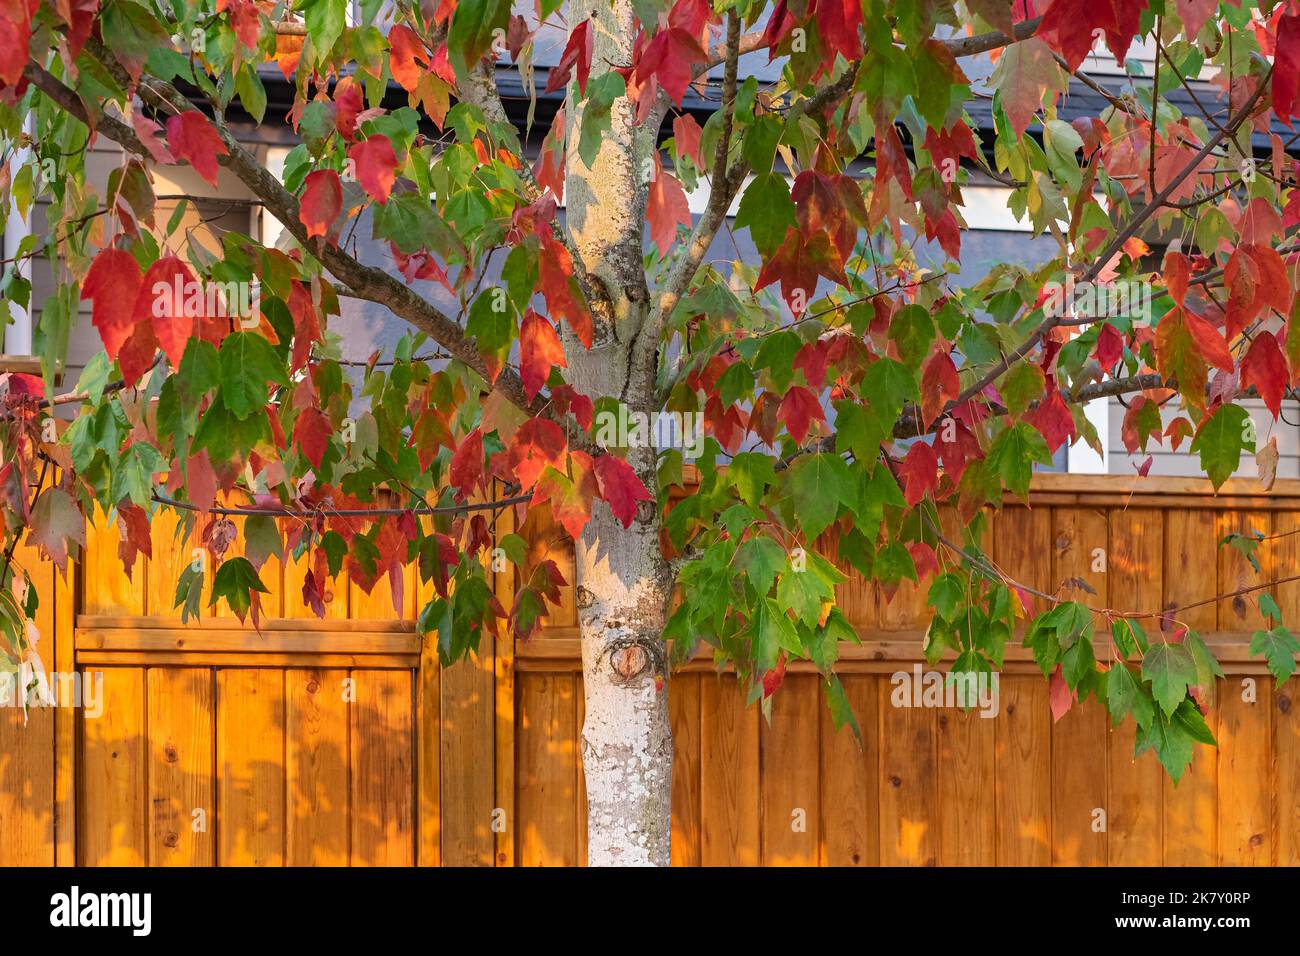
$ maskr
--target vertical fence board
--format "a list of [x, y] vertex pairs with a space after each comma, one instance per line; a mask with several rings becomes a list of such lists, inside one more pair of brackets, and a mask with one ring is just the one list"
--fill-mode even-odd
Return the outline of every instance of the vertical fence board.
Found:
[[699, 866], [700, 860], [700, 687], [702, 675], [682, 673], [671, 677], [669, 684], [669, 702], [674, 751], [672, 811], [672, 866]]
[[1001, 866], [1044, 866], [1051, 861], [1051, 756], [1052, 736], [1046, 684], [1039, 675], [1007, 675], [1000, 682], [1000, 709], [996, 719], [996, 771], [995, 782], [997, 834], [997, 864]]
[[880, 848], [882, 865], [936, 865], [939, 851], [937, 826], [938, 814], [938, 783], [936, 753], [936, 715], [934, 709], [911, 706], [893, 707], [886, 699], [881, 702]]
[[453, 866], [492, 866], [495, 852], [495, 836], [491, 829], [495, 786], [494, 775], [485, 771], [494, 765], [495, 753], [495, 679], [492, 644], [484, 640], [480, 653], [440, 670], [441, 753], [440, 758], [442, 863]]
[[1300, 708], [1297, 701], [1297, 692], [1300, 682], [1293, 676], [1283, 687], [1274, 691], [1273, 747], [1276, 773], [1273, 795], [1277, 827], [1275, 845], [1275, 864], [1282, 866], [1300, 866]]
[[704, 866], [756, 866], [759, 861], [759, 714], [757, 708], [746, 707], [744, 692], [735, 678], [704, 675], [701, 680], [701, 861]]
[[1107, 803], [1107, 863], [1112, 866], [1160, 866], [1163, 859], [1161, 781], [1164, 771], [1152, 751], [1134, 759], [1136, 725], [1131, 716], [1109, 733], [1109, 795]]
[[1054, 865], [1077, 866], [1105, 866], [1107, 857], [1107, 835], [1095, 811], [1106, 809], [1108, 748], [1107, 715], [1095, 700], [1075, 704], [1052, 728], [1052, 858]]
[[345, 866], [349, 860], [350, 822], [350, 745], [349, 708], [345, 695], [348, 672], [341, 669], [288, 669], [285, 674], [286, 842], [286, 863], [291, 866]]
[[1271, 741], [1273, 678], [1260, 676], [1255, 683], [1256, 700], [1249, 702], [1229, 682], [1218, 699], [1218, 739], [1219, 746], [1218, 777], [1219, 863], [1223, 865], [1256, 866], [1269, 864], [1272, 858], [1271, 795], [1276, 792], [1273, 785]]
[[[415, 863], [414, 775], [412, 761], [412, 674], [406, 670], [355, 670], [351, 672], [356, 696], [351, 706], [351, 864], [371, 866], [409, 866]], [[491, 764], [484, 764], [480, 772], [486, 773]]]
[[284, 863], [285, 831], [285, 674], [282, 670], [227, 668], [217, 670], [218, 859], [222, 866], [278, 866]]
[[571, 674], [528, 674], [519, 681], [521, 722], [517, 740], [518, 758], [517, 830], [519, 837], [518, 860], [524, 866], [573, 866], [578, 864], [577, 801], [575, 786], [577, 772], [575, 679]]
[[[50, 707], [33, 707], [24, 715], [17, 679], [0, 685], [0, 817], [5, 829], [0, 844], [0, 866], [52, 866], [56, 861], [56, 726], [60, 716]], [[13, 553], [13, 563], [40, 597], [35, 622], [40, 637], [35, 650], [48, 676], [62, 669], [57, 659], [55, 597], [55, 571], [52, 563], [41, 559], [35, 547], [18, 546]]]
[[[441, 674], [436, 650], [437, 635], [435, 631], [422, 636], [420, 664], [417, 673], [416, 724], [418, 786], [417, 865], [422, 866], [439, 866], [442, 862], [441, 837], [441, 697], [440, 688]], [[505, 835], [513, 834], [514, 810], [512, 803], [507, 810]], [[497, 842], [498, 853], [503, 852], [502, 842]], [[501, 774], [499, 759], [496, 773]]]
[[977, 708], [964, 713], [959, 709], [946, 709], [939, 712], [937, 719], [939, 758], [939, 830], [940, 864], [946, 866], [990, 866], [995, 864], [996, 853], [995, 788], [995, 755], [996, 737], [995, 716], [985, 717]]
[[118, 518], [111, 526], [104, 514], [96, 508], [94, 520], [87, 520], [87, 539], [81, 608], [83, 613], [101, 615], [142, 615], [144, 611], [148, 559], [138, 555], [131, 576], [126, 575], [118, 555], [120, 536]]
[[[177, 513], [161, 507], [153, 516], [150, 527], [152, 553], [147, 562], [145, 605], [145, 612], [153, 616], [171, 616], [175, 613], [175, 598], [177, 582], [186, 566], [193, 560], [194, 534], [182, 532], [183, 520]], [[189, 626], [199, 626], [199, 620], [193, 618], [188, 622]]]
[[858, 721], [862, 737], [861, 745], [848, 727], [836, 731], [828, 707], [820, 707], [821, 739], [821, 774], [822, 864], [830, 866], [873, 866], [879, 863], [879, 696], [882, 680], [874, 675], [842, 675], [847, 699]]
[[150, 754], [148, 782], [149, 842], [148, 861], [152, 866], [211, 866], [214, 861], [214, 828], [215, 822], [213, 755], [213, 672], [207, 668], [152, 668], [146, 671]]
[[1218, 575], [1214, 512], [1204, 509], [1176, 509], [1165, 512], [1164, 566], [1177, 572], [1165, 574], [1163, 580], [1164, 600], [1161, 607], [1171, 609], [1177, 620], [1198, 631], [1213, 631], [1217, 625], [1217, 610], [1213, 603], [1182, 609], [1182, 606], [1213, 597], [1217, 592]]
[[[1207, 597], [1256, 586], [1273, 578], [1271, 571], [1275, 556], [1269, 542], [1257, 546], [1254, 555], [1261, 569], [1256, 571], [1248, 559], [1236, 547], [1218, 546], [1219, 579], [1217, 592], [1208, 592]], [[1258, 608], [1260, 595], [1272, 589], [1224, 598], [1218, 604], [1218, 629], [1222, 631], [1253, 631], [1265, 625], [1265, 620]], [[1230, 533], [1240, 534], [1248, 538], [1271, 534], [1272, 522], [1269, 512], [1224, 511], [1218, 514], [1217, 537], [1220, 541]]]
[[78, 845], [81, 865], [104, 866], [141, 866], [147, 864], [146, 811], [146, 776], [148, 744], [145, 711], [145, 685], [143, 668], [103, 668], [103, 712], [100, 717], [83, 721], [82, 789], [78, 803], [80, 818]]
[[[1217, 773], [1218, 751], [1209, 745], [1195, 744], [1192, 762], [1176, 785], [1162, 770], [1161, 778], [1163, 801], [1163, 849], [1165, 866], [1214, 866], [1218, 858], [1218, 777]], [[1218, 737], [1217, 720], [1218, 710], [1211, 710], [1206, 719], [1209, 729]], [[1218, 696], [1229, 693], [1234, 681], [1220, 682]]]
[[761, 789], [762, 851], [763, 864], [771, 866], [811, 866], [817, 864], [820, 826], [819, 763], [819, 679], [812, 675], [788, 675], [773, 699], [771, 724], [761, 727]]

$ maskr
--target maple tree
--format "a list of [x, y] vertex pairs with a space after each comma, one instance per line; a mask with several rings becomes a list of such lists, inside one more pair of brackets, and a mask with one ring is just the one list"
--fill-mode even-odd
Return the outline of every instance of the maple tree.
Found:
[[[448, 666], [503, 629], [527, 640], [565, 582], [554, 562], [534, 559], [518, 534], [495, 539], [490, 517], [504, 507], [554, 520], [574, 538], [586, 701], [583, 739], [592, 862], [668, 862], [672, 748], [665, 689], [672, 667], [705, 647], [767, 708], [792, 659], [816, 664], [836, 726], [856, 724], [834, 669], [840, 643], [858, 638], [834, 600], [849, 565], [892, 594], [906, 578], [925, 586], [933, 613], [925, 654], [959, 674], [997, 671], [1009, 640], [1023, 640], [1049, 681], [1054, 714], [1095, 695], [1177, 779], [1209, 731], [1203, 716], [1218, 663], [1174, 610], [1106, 609], [1010, 579], [980, 547], [988, 507], [1027, 493], [1033, 468], [1068, 443], [1098, 441], [1081, 407], [1095, 397], [1129, 395], [1122, 437], [1130, 450], [1187, 446], [1218, 485], [1253, 451], [1267, 474], [1278, 452], [1257, 442], [1240, 399], [1258, 395], [1275, 418], [1300, 374], [1294, 267], [1300, 201], [1286, 128], [1300, 109], [1300, 4], [1053, 0], [608, 0], [515, 7], [506, 0], [451, 0], [363, 4], [352, 22], [343, 1], [0, 0], [0, 132], [7, 161], [3, 208], [28, 219], [37, 197], [48, 203], [45, 225], [5, 265], [5, 302], [31, 304], [21, 261], [43, 251], [63, 266], [35, 330], [43, 376], [8, 375], [0, 439], [5, 545], [0, 612], [8, 668], [31, 656], [35, 602], [13, 550], [24, 536], [65, 569], [96, 506], [117, 516], [124, 567], [151, 553], [150, 517], [166, 507], [199, 532], [217, 570], [182, 572], [175, 601], [184, 616], [218, 600], [258, 625], [263, 564], [272, 554], [306, 559], [303, 601], [321, 615], [340, 574], [402, 602], [403, 569], [412, 563], [437, 592], [418, 616]], [[154, 167], [181, 164], [210, 184], [232, 176], [286, 232], [277, 245], [227, 231], [218, 253], [200, 251], [155, 216]], [[1000, 263], [975, 283], [957, 283], [964, 231], [962, 188], [975, 173], [1007, 185], [1010, 210], [1058, 245], [1044, 266]], [[497, 89], [494, 63], [527, 65], [542, 28], [566, 37], [544, 89], [565, 96], [532, 161]], [[328, 328], [343, 295], [380, 304], [412, 329], [353, 376]], [[624, 447], [597, 439], [602, 415], [699, 415], [706, 433], [697, 455], [630, 437]], [[1051, 284], [1135, 281], [1155, 289], [1151, 317], [1046, 307]], [[227, 119], [236, 107], [258, 124], [287, 123], [300, 139], [277, 178], [261, 164]], [[1079, 71], [1098, 41], [1120, 63], [1141, 38], [1156, 49], [1154, 77], [1135, 66], [1117, 93]], [[1300, 649], [1263, 587], [1249, 590], [1273, 625], [1251, 644], [1282, 680]], [[80, 300], [103, 344], [71, 391], [55, 391]], [[498, 547], [519, 573], [513, 607], [497, 602], [485, 558]], [[260, 292], [249, 322], [201, 290], [243, 284]], [[361, 262], [353, 239], [361, 215], [392, 257], [388, 269]], [[1105, 109], [1066, 121], [1059, 112], [1071, 83], [1101, 93]], [[88, 178], [87, 147], [104, 139], [123, 147], [106, 184]], [[723, 228], [747, 232], [760, 261], [726, 261], [713, 242]], [[267, 65], [293, 89], [288, 117], [267, 115]], [[713, 75], [718, 105], [701, 124], [682, 102]], [[774, 82], [741, 75], [739, 58], [756, 52], [782, 67]], [[937, 505], [954, 505], [968, 521], [962, 541], [941, 532]], [[991, 59], [990, 79], [975, 83], [962, 64]], [[417, 282], [439, 286], [456, 306], [442, 310]], [[1206, 71], [1217, 89], [1212, 101], [1189, 85]], [[1142, 237], [1178, 237], [1161, 257]], [[977, 100], [992, 116], [985, 129], [971, 117]], [[826, 530], [839, 535], [836, 555], [818, 544]]]

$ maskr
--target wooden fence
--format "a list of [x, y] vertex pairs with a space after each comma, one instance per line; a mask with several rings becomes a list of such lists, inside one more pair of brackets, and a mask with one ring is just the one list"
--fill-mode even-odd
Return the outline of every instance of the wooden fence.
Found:
[[[412, 575], [399, 620], [385, 586], [336, 594], [323, 622], [301, 607], [301, 567], [270, 565], [262, 575], [272, 586], [261, 636], [220, 614], [184, 626], [170, 614], [172, 588], [194, 542], [175, 542], [170, 518], [154, 527], [154, 554], [127, 580], [116, 557], [116, 528], [92, 528], [86, 557], [64, 583], [50, 566], [19, 552], [42, 592], [40, 651], [49, 670], [103, 673], [103, 716], [62, 708], [0, 715], [0, 864], [242, 865], [573, 865], [585, 862], [585, 812], [578, 738], [583, 714], [575, 609], [569, 587], [543, 635], [522, 646], [504, 637], [473, 662], [442, 671], [412, 625], [423, 596]], [[777, 696], [771, 725], [744, 703], [735, 681], [699, 658], [670, 679], [670, 702], [676, 746], [673, 859], [677, 865], [1300, 864], [1300, 725], [1294, 680], [1280, 689], [1245, 649], [1259, 618], [1252, 601], [1226, 600], [1180, 614], [1211, 642], [1225, 670], [1209, 720], [1221, 747], [1204, 749], [1176, 788], [1149, 754], [1134, 763], [1132, 726], [1113, 731], [1096, 704], [1077, 706], [1054, 725], [1043, 680], [1020, 647], [1010, 646], [995, 718], [955, 710], [890, 706], [891, 674], [918, 663], [925, 619], [922, 593], [906, 586], [887, 603], [870, 584], [850, 578], [839, 599], [864, 640], [842, 650], [840, 671], [864, 730], [864, 747], [830, 727], [815, 674], [796, 665]], [[1300, 481], [1281, 482], [1267, 495], [1251, 483], [1230, 483], [1216, 498], [1201, 480], [1037, 476], [1028, 508], [1012, 504], [992, 519], [991, 554], [1010, 574], [1045, 591], [1079, 577], [1095, 591], [1089, 603], [1144, 610], [1183, 605], [1259, 580], [1244, 560], [1217, 542], [1231, 530], [1271, 533], [1300, 529]], [[534, 519], [517, 530], [572, 577], [569, 542]], [[1300, 534], [1266, 543], [1259, 552], [1267, 576], [1285, 575], [1300, 565]], [[1287, 584], [1274, 593], [1289, 622], [1300, 621], [1300, 584]], [[497, 590], [508, 605], [514, 581], [502, 573]]]

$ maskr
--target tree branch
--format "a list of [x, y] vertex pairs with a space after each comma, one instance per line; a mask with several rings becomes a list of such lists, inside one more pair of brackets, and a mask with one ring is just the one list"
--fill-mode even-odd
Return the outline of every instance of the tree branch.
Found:
[[[460, 326], [452, 319], [417, 294], [414, 290], [383, 270], [363, 264], [338, 247], [312, 241], [298, 216], [298, 201], [232, 134], [218, 117], [213, 124], [229, 153], [219, 161], [234, 173], [284, 227], [307, 250], [313, 253], [357, 297], [382, 305], [431, 337], [436, 343], [488, 381], [493, 380], [482, 357]], [[39, 66], [31, 62], [25, 71], [30, 80], [51, 99], [93, 129], [97, 129], [122, 146], [146, 158], [150, 155], [130, 128], [107, 114], [92, 124], [77, 93]], [[171, 85], [151, 77], [137, 85], [140, 95], [149, 105], [161, 111], [180, 113], [195, 107]], [[529, 403], [518, 375], [508, 368], [499, 374], [493, 387], [528, 414], [540, 414], [546, 406], [542, 400]], [[108, 54], [93, 38], [86, 44], [92, 54]], [[105, 66], [111, 71], [121, 70], [113, 60], [105, 59]]]
[[[1189, 175], [1195, 173], [1201, 163], [1227, 137], [1250, 116], [1267, 86], [1267, 75], [1252, 95], [1225, 127], [1221, 128], [1165, 186], [1149, 203], [1139, 210], [1103, 251], [1098, 255], [1079, 281], [1085, 283], [1093, 282], [1113, 257], [1147, 220], [1164, 206], [1167, 199]], [[980, 393], [1035, 348], [1060, 321], [1060, 317], [1053, 315], [1045, 318], [1033, 332], [1015, 349], [996, 363], [958, 396], [953, 404], [959, 405]]]

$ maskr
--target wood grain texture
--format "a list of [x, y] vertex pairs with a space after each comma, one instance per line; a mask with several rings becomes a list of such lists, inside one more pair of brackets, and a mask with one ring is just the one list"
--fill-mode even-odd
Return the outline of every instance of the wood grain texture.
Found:
[[1248, 695], [1225, 688], [1218, 700], [1218, 801], [1219, 861], [1220, 865], [1241, 866], [1267, 865], [1272, 861], [1274, 831], [1271, 822], [1272, 795], [1277, 792], [1273, 783], [1272, 724], [1273, 679], [1260, 679], [1255, 682], [1253, 701]]
[[759, 767], [759, 711], [745, 706], [744, 692], [734, 677], [704, 676], [701, 681], [701, 861], [703, 866], [757, 866], [760, 858], [759, 805], [760, 779]]
[[154, 866], [212, 866], [215, 856], [216, 803], [213, 758], [213, 733], [214, 719], [213, 672], [206, 668], [149, 668], [146, 679], [150, 758], [148, 775], [149, 863]]
[[146, 815], [148, 739], [145, 712], [145, 671], [141, 668], [103, 668], [103, 715], [84, 720], [78, 833], [79, 861], [84, 866], [142, 866], [148, 862], [148, 848]]
[[1000, 683], [1000, 710], [996, 720], [996, 773], [995, 777], [997, 864], [1001, 866], [1042, 866], [1050, 863], [1052, 846], [1051, 813], [1052, 732], [1046, 682], [1038, 675], [1004, 675]]
[[1109, 732], [1107, 823], [1107, 863], [1112, 866], [1160, 866], [1163, 859], [1163, 805], [1160, 795], [1164, 771], [1152, 751], [1134, 759], [1136, 725], [1131, 717]]
[[913, 706], [894, 706], [892, 699], [882, 698], [880, 734], [881, 746], [880, 851], [882, 865], [935, 866], [938, 862], [939, 846], [938, 823], [938, 785], [936, 712], [932, 708]]
[[130, 577], [125, 573], [118, 555], [120, 533], [117, 521], [110, 525], [106, 516], [97, 510], [95, 518], [87, 521], [87, 544], [84, 563], [84, 585], [81, 600], [81, 609], [83, 613], [141, 615], [145, 614], [145, 596], [148, 559], [139, 555]]
[[516, 797], [519, 864], [526, 866], [574, 866], [578, 864], [577, 765], [577, 691], [575, 678], [568, 675], [530, 675], [520, 681], [520, 725], [517, 740], [519, 789]]
[[[415, 861], [414, 771], [413, 760], [413, 690], [410, 672], [382, 670], [355, 670], [351, 673], [356, 694], [351, 703], [351, 866], [412, 866]], [[484, 773], [491, 764], [483, 764]]]
[[[1259, 585], [1272, 579], [1275, 556], [1269, 542], [1256, 546], [1254, 556], [1260, 567], [1257, 571], [1237, 547], [1219, 546], [1219, 572], [1218, 593], [1223, 594]], [[1273, 589], [1224, 598], [1218, 605], [1218, 628], [1222, 631], [1252, 631], [1265, 625], [1265, 620], [1258, 607], [1259, 596]], [[1230, 534], [1239, 534], [1248, 540], [1271, 534], [1273, 517], [1267, 512], [1224, 511], [1219, 513], [1217, 521], [1217, 537], [1221, 540]]]
[[[1194, 746], [1193, 760], [1177, 784], [1165, 774], [1161, 775], [1164, 866], [1214, 866], [1218, 859], [1218, 750], [1207, 745], [1199, 744]], [[1205, 719], [1211, 732], [1217, 736], [1218, 710], [1211, 710]], [[1234, 692], [1235, 680], [1221, 681], [1216, 696]]]
[[818, 708], [822, 705], [818, 678], [811, 675], [788, 676], [773, 698], [771, 723], [761, 727], [762, 864], [766, 866], [813, 866], [818, 864], [820, 835], [819, 751], [820, 733]]
[[1218, 592], [1218, 561], [1215, 512], [1201, 509], [1168, 510], [1165, 515], [1164, 567], [1178, 571], [1163, 575], [1164, 600], [1161, 608], [1168, 608], [1175, 619], [1198, 631], [1210, 631], [1217, 626], [1218, 614], [1214, 603], [1187, 608], [1183, 607], [1215, 596]]
[[292, 669], [285, 671], [286, 843], [286, 863], [291, 866], [347, 866], [351, 835], [351, 795], [349, 782], [351, 763], [348, 671], [339, 669]]
[[1281, 866], [1300, 866], [1300, 700], [1296, 699], [1300, 682], [1293, 677], [1281, 688], [1274, 691], [1273, 753], [1275, 762], [1274, 811], [1276, 830], [1274, 845], [1274, 864]]
[[1072, 706], [1052, 727], [1052, 865], [1075, 866], [1105, 866], [1107, 858], [1107, 807], [1108, 740], [1107, 715], [1094, 699]]
[[284, 864], [285, 836], [285, 671], [229, 668], [217, 670], [217, 731], [216, 748], [218, 772], [218, 861], [222, 866], [279, 866]]
[[943, 709], [937, 715], [939, 792], [938, 825], [941, 866], [993, 866], [996, 861], [995, 779], [996, 775], [996, 714], [986, 715], [974, 708], [964, 713], [959, 709]]
[[[0, 819], [3, 823], [4, 838], [0, 840], [0, 866], [50, 866], [56, 863], [56, 733], [60, 719], [66, 724], [75, 711], [65, 708], [60, 714], [50, 707], [33, 707], [24, 712], [17, 679], [0, 683]], [[35, 651], [47, 676], [61, 669], [57, 653], [55, 569], [52, 563], [41, 559], [35, 548], [18, 545], [13, 554], [13, 567], [39, 595], [40, 603], [34, 622], [40, 636]], [[55, 684], [50, 691], [57, 696], [62, 689]]]
[[493, 866], [496, 839], [491, 827], [495, 803], [493, 774], [488, 772], [495, 760], [495, 681], [491, 643], [482, 654], [440, 670], [441, 753], [440, 757], [442, 860], [445, 866]]
[[849, 727], [836, 731], [828, 708], [820, 705], [821, 795], [822, 838], [821, 864], [831, 866], [873, 866], [879, 864], [880, 724], [880, 687], [885, 684], [884, 679], [871, 675], [847, 675], [842, 678], [847, 699], [857, 718], [862, 736], [860, 745]]
[[700, 812], [700, 783], [701, 681], [709, 678], [698, 674], [680, 674], [671, 676], [669, 683], [670, 717], [674, 751], [673, 778], [671, 859], [674, 866], [699, 866], [701, 857]]

